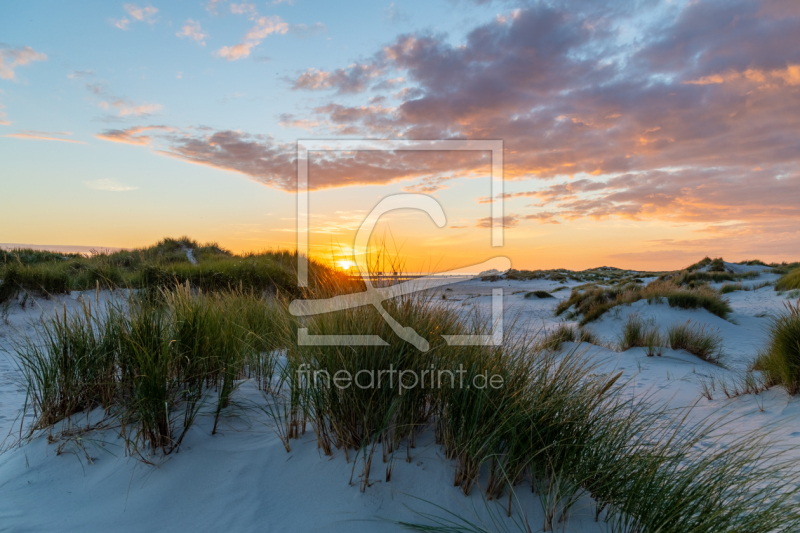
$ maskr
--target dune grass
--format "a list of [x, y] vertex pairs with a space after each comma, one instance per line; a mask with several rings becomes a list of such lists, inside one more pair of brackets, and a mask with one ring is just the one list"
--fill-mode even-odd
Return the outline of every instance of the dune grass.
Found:
[[549, 350], [559, 350], [564, 342], [583, 342], [600, 346], [603, 343], [598, 339], [596, 335], [587, 329], [564, 324], [559, 324], [557, 327], [546, 332], [538, 344], [541, 348]]
[[775, 291], [787, 291], [800, 289], [800, 268], [792, 270], [785, 274], [775, 283]]
[[[18, 346], [18, 356], [28, 390], [28, 404], [34, 428], [46, 428], [99, 406], [118, 421], [130, 454], [143, 459], [176, 450], [204, 405], [217, 422], [224, 414], [242, 380], [252, 376], [264, 391], [264, 410], [271, 412], [287, 451], [310, 422], [322, 453], [332, 456], [337, 449], [352, 463], [355, 480], [363, 492], [378, 478], [391, 483], [392, 464], [397, 459], [410, 461], [420, 433], [430, 431], [455, 466], [453, 484], [468, 494], [479, 486], [487, 500], [510, 499], [522, 485], [536, 492], [545, 516], [544, 530], [555, 530], [582, 497], [593, 497], [599, 513], [619, 531], [710, 532], [797, 530], [800, 512], [792, 498], [798, 491], [768, 462], [756, 440], [710, 450], [698, 443], [712, 440], [717, 427], [686, 427], [663, 409], [623, 398], [618, 375], [601, 374], [577, 350], [560, 354], [532, 338], [509, 338], [500, 346], [449, 346], [440, 335], [486, 333], [492, 325], [479, 318], [460, 318], [447, 303], [417, 294], [383, 302], [386, 309], [402, 326], [411, 327], [431, 343], [425, 352], [399, 339], [373, 308], [355, 308], [296, 320], [287, 314], [286, 301], [242, 288], [209, 293], [193, 288], [191, 283], [159, 289], [159, 297], [135, 297], [103, 308], [86, 300], [80, 314], [63, 314], [44, 323], [40, 336]], [[387, 341], [381, 346], [322, 346], [300, 343], [298, 326], [313, 334], [375, 334]], [[352, 283], [332, 277], [309, 289], [307, 296], [316, 297], [352, 291]], [[565, 325], [553, 338], [581, 339], [585, 333]], [[347, 388], [336, 385], [342, 374], [353, 378]], [[285, 352], [285, 363], [277, 364], [277, 349]]]
[[704, 288], [691, 289], [677, 286], [667, 281], [654, 281], [644, 287], [634, 283], [608, 288], [588, 288], [582, 291], [575, 289], [571, 293], [570, 298], [559, 303], [555, 310], [556, 317], [560, 315], [574, 306], [576, 315], [583, 315], [579, 324], [584, 325], [597, 319], [612, 308], [645, 299], [650, 303], [657, 303], [665, 299], [670, 306], [688, 309], [703, 308], [724, 319], [733, 311], [728, 302], [720, 297], [719, 293], [715, 290]]
[[790, 394], [800, 394], [800, 301], [794, 304], [785, 303], [786, 312], [772, 318], [769, 330], [769, 342], [757, 359], [755, 366], [757, 370], [763, 371], [772, 385], [778, 384], [784, 386]]
[[669, 328], [668, 333], [669, 344], [672, 349], [682, 349], [703, 360], [715, 364], [719, 364], [722, 356], [722, 338], [719, 332], [710, 332], [705, 325], [696, 324], [692, 324], [690, 320], [685, 323], [673, 325]]
[[279, 308], [251, 292], [235, 292], [215, 294], [195, 294], [187, 287], [164, 293], [159, 300], [135, 297], [102, 305], [84, 297], [81, 312], [70, 314], [65, 311], [44, 322], [35, 337], [26, 339], [16, 347], [20, 371], [27, 389], [26, 409], [32, 414], [31, 431], [51, 426], [76, 414], [101, 407], [120, 422], [131, 453], [140, 454], [145, 448], [167, 454], [175, 449], [192, 423], [200, 406], [215, 395], [216, 415], [226, 406], [237, 381], [248, 374], [261, 381], [270, 381], [271, 377], [260, 374], [270, 367], [262, 360], [283, 343], [277, 335], [276, 325], [283, 321]]
[[[18, 250], [4, 252], [4, 262], [0, 263], [0, 304], [28, 292], [46, 297], [76, 290], [89, 290], [97, 287], [106, 288], [160, 289], [183, 285], [188, 281], [193, 288], [209, 291], [219, 291], [233, 288], [299, 294], [296, 281], [297, 257], [295, 253], [280, 250], [240, 255], [235, 255], [213, 243], [201, 245], [186, 236], [178, 239], [166, 238], [149, 247], [110, 253], [97, 251], [87, 256]], [[313, 285], [319, 279], [339, 275], [321, 263], [311, 260], [309, 264], [310, 281]], [[190, 263], [186, 250], [191, 250], [198, 264]]]
[[523, 296], [527, 299], [534, 298], [542, 299], [549, 298], [555, 298], [553, 295], [546, 291], [540, 290], [528, 292]]
[[630, 315], [621, 333], [619, 343], [619, 350], [625, 351], [634, 347], [642, 347], [646, 349], [646, 354], [649, 356], [661, 355], [661, 348], [666, 344], [665, 340], [661, 334], [657, 325], [654, 320], [648, 321], [643, 320], [635, 313]]

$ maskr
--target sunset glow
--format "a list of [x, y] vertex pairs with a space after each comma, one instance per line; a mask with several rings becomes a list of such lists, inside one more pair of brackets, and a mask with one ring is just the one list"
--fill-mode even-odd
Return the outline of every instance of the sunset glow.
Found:
[[800, 125], [800, 3], [786, 0], [617, 3], [545, 2], [521, 3], [465, 2], [455, 11], [447, 2], [357, 3], [342, 11], [331, 3], [299, 0], [293, 3], [107, 4], [93, 7], [54, 2], [46, 10], [24, 2], [5, 5], [0, 23], [0, 155], [4, 198], [13, 198], [0, 213], [0, 243], [119, 248], [148, 245], [165, 236], [187, 234], [202, 242], [213, 241], [235, 252], [296, 248], [297, 139], [502, 139], [505, 185], [502, 198], [492, 196], [488, 180], [491, 162], [486, 152], [310, 153], [310, 253], [330, 262], [331, 252], [352, 256], [353, 235], [371, 208], [386, 195], [411, 192], [434, 196], [448, 216], [441, 229], [422, 213], [400, 211], [384, 217], [374, 235], [392, 235], [412, 271], [463, 266], [495, 254], [489, 239], [492, 204], [503, 200], [504, 252], [518, 268], [587, 268], [606, 264], [641, 269], [679, 268], [706, 255], [781, 261], [800, 254], [800, 172], [797, 159]]

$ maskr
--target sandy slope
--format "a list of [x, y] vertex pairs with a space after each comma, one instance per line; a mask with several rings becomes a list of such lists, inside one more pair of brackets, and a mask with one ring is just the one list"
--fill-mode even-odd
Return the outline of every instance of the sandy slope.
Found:
[[[395, 523], [401, 520], [422, 521], [408, 508], [443, 514], [411, 495], [437, 504], [463, 517], [490, 522], [487, 511], [499, 517], [503, 514], [497, 503], [485, 504], [477, 490], [468, 498], [452, 486], [453, 466], [433, 443], [430, 432], [412, 452], [411, 463], [405, 463], [405, 450], [395, 458], [395, 470], [390, 482], [384, 482], [385, 465], [377, 460], [371, 475], [377, 482], [361, 494], [357, 482], [361, 464], [356, 465], [355, 484], [349, 484], [353, 467], [339, 451], [331, 460], [318, 453], [312, 429], [287, 453], [270, 428], [270, 418], [256, 408], [260, 393], [246, 383], [235, 396], [236, 401], [221, 433], [211, 436], [212, 417], [201, 417], [187, 437], [183, 449], [156, 468], [124, 456], [122, 447], [113, 430], [85, 435], [82, 448], [69, 443], [60, 457], [55, 454], [60, 443], [49, 444], [43, 436], [0, 455], [0, 531], [131, 531], [154, 530], [299, 531], [387, 531], [403, 529]], [[696, 420], [728, 416], [735, 432], [768, 431], [776, 446], [800, 448], [800, 402], [777, 388], [761, 394], [728, 399], [718, 390], [710, 401], [701, 397], [702, 382], [712, 376], [731, 378], [743, 371], [765, 339], [766, 313], [777, 312], [785, 301], [770, 288], [728, 294], [735, 313], [728, 322], [703, 310], [689, 311], [640, 302], [611, 313], [589, 326], [601, 339], [615, 340], [630, 312], [655, 318], [664, 330], [673, 322], [695, 321], [721, 330], [728, 369], [719, 368], [683, 352], [665, 350], [663, 356], [648, 358], [640, 347], [620, 354], [607, 348], [581, 346], [603, 371], [623, 371], [628, 384], [627, 393], [680, 406], [698, 403], [691, 416]], [[466, 313], [475, 306], [487, 312], [493, 288], [504, 287], [507, 323], [516, 316], [515, 330], [551, 328], [559, 321], [553, 315], [554, 299], [523, 299], [524, 292], [537, 289], [552, 290], [562, 285], [553, 281], [462, 282], [445, 292], [450, 303]], [[11, 351], [12, 341], [31, 329], [30, 322], [43, 314], [78, 306], [75, 293], [70, 297], [37, 301], [35, 308], [13, 308], [7, 325], [0, 325], [0, 347]], [[14, 359], [12, 354], [0, 354], [0, 433], [17, 432], [13, 425], [25, 396], [14, 378]], [[585, 499], [564, 526], [564, 531], [604, 531], [593, 519], [592, 503]], [[522, 489], [519, 502], [534, 531], [542, 525], [539, 500]], [[560, 300], [569, 296], [568, 289], [554, 293]], [[752, 283], [773, 279], [767, 273]]]

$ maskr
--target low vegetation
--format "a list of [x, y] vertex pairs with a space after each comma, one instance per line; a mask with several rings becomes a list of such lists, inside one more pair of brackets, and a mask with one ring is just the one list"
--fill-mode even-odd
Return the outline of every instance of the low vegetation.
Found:
[[[16, 347], [26, 383], [29, 429], [49, 432], [92, 410], [116, 421], [130, 454], [148, 462], [177, 450], [197, 416], [225, 417], [237, 388], [249, 377], [263, 390], [263, 410], [271, 414], [276, 431], [288, 452], [310, 423], [322, 454], [353, 460], [353, 477], [363, 492], [375, 481], [391, 482], [394, 461], [409, 460], [421, 434], [429, 431], [455, 466], [453, 484], [467, 494], [479, 487], [487, 500], [501, 501], [510, 514], [515, 490], [534, 490], [542, 505], [545, 532], [558, 529], [580, 498], [593, 497], [598, 515], [616, 531], [698, 532], [702, 533], [796, 531], [800, 526], [800, 512], [794, 500], [800, 489], [785, 477], [785, 463], [751, 438], [711, 447], [721, 429], [711, 425], [685, 426], [684, 417], [626, 397], [617, 375], [602, 374], [575, 350], [563, 355], [552, 349], [556, 342], [594, 341], [588, 331], [565, 325], [549, 334], [550, 343], [531, 338], [509, 338], [499, 346], [451, 346], [441, 335], [484, 334], [492, 325], [478, 317], [464, 319], [445, 303], [419, 294], [385, 301], [383, 311], [427, 341], [420, 348], [397, 337], [382, 313], [370, 306], [294, 319], [284, 295], [248, 289], [243, 275], [239, 286], [213, 282], [200, 291], [196, 278], [154, 286], [106, 305], [83, 296], [81, 312], [45, 319], [39, 334]], [[321, 346], [300, 342], [298, 327], [313, 335], [353, 334], [379, 335], [387, 344], [366, 346]], [[307, 296], [319, 297], [351, 291], [351, 282], [331, 275], [310, 288]], [[648, 326], [632, 325], [629, 340], [648, 346]], [[334, 377], [343, 373], [354, 378], [350, 387], [338, 387]], [[394, 369], [394, 380], [379, 376]], [[672, 286], [669, 291], [689, 291]]]
[[[0, 303], [13, 299], [20, 293], [31, 293], [46, 297], [68, 293], [73, 290], [89, 290], [97, 287], [112, 288], [159, 289], [190, 283], [192, 287], [208, 291], [238, 288], [259, 291], [298, 293], [296, 280], [297, 258], [295, 253], [284, 251], [271, 251], [255, 254], [235, 255], [213, 243], [202, 246], [186, 236], [179, 239], [167, 238], [150, 247], [140, 249], [109, 252], [96, 251], [87, 256], [27, 250], [4, 251], [0, 265]], [[319, 262], [309, 261], [310, 279], [313, 283], [321, 277], [329, 277], [337, 275]], [[191, 251], [196, 263], [190, 261], [186, 251]]]
[[644, 299], [651, 303], [658, 303], [665, 301], [672, 307], [691, 309], [703, 308], [724, 319], [733, 311], [728, 302], [720, 297], [717, 291], [706, 288], [689, 289], [677, 286], [667, 281], [654, 281], [646, 286], [630, 283], [624, 285], [608, 288], [588, 288], [584, 290], [573, 289], [570, 298], [559, 303], [555, 310], [556, 317], [574, 307], [574, 316], [581, 315], [580, 324], [583, 325], [598, 319], [605, 313], [616, 306], [630, 304]]
[[792, 270], [785, 274], [775, 283], [775, 291], [788, 291], [800, 289], [800, 268]]
[[555, 298], [553, 295], [546, 291], [540, 290], [528, 292], [523, 297], [527, 299], [534, 298], [544, 299], [547, 298]]
[[770, 325], [768, 345], [756, 360], [755, 368], [765, 373], [770, 384], [783, 385], [791, 395], [800, 393], [800, 301], [794, 304], [785, 304], [786, 311], [773, 318]]
[[178, 447], [202, 405], [214, 403], [217, 414], [227, 405], [232, 391], [244, 376], [252, 377], [259, 383], [271, 383], [275, 349], [280, 345], [275, 327], [286, 320], [278, 315], [280, 310], [253, 293], [193, 294], [188, 287], [162, 293], [158, 300], [134, 297], [105, 306], [88, 298], [82, 299], [82, 312], [73, 314], [61, 313], [43, 323], [36, 338], [28, 339], [17, 348], [20, 369], [28, 390], [26, 405], [32, 416], [31, 430], [46, 428], [75, 415], [99, 407], [119, 421], [130, 453], [140, 455], [147, 449], [168, 454]]
[[661, 348], [666, 344], [664, 339], [660, 333], [658, 326], [654, 320], [646, 321], [642, 320], [638, 314], [630, 314], [620, 336], [619, 344], [619, 348], [622, 352], [635, 347], [641, 347], [646, 349], [646, 354], [649, 356], [661, 355]]
[[602, 345], [602, 343], [594, 333], [584, 328], [577, 328], [574, 326], [562, 323], [555, 328], [545, 332], [538, 344], [539, 347], [548, 350], [559, 350], [564, 342], [583, 342], [596, 345]]
[[676, 350], [682, 349], [693, 355], [705, 361], [715, 364], [719, 364], [722, 354], [722, 338], [718, 332], [709, 331], [705, 325], [696, 324], [692, 324], [690, 320], [685, 323], [673, 325], [669, 328], [668, 333], [669, 344], [671, 348]]

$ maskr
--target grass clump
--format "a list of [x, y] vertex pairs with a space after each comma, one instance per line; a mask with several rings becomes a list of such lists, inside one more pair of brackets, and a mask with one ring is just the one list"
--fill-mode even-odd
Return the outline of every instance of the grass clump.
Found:
[[745, 290], [744, 289], [743, 285], [740, 283], [725, 283], [719, 290], [720, 294], [728, 294], [737, 291]]
[[641, 347], [646, 348], [646, 352], [648, 356], [661, 355], [661, 348], [666, 344], [654, 320], [644, 321], [639, 315], [634, 313], [629, 316], [620, 336], [619, 347], [620, 351], [625, 351], [634, 347]]
[[800, 289], [800, 269], [794, 269], [785, 274], [776, 282], [775, 287], [775, 291], [786, 291]]
[[170, 453], [178, 447], [202, 405], [213, 404], [217, 419], [229, 401], [231, 393], [244, 376], [253, 376], [261, 382], [271, 381], [271, 376], [262, 375], [275, 363], [265, 363], [264, 358], [274, 358], [274, 349], [286, 344], [276, 325], [285, 320], [279, 308], [253, 293], [233, 292], [214, 294], [193, 294], [187, 286], [164, 294], [156, 300], [134, 297], [124, 301], [116, 300], [105, 306], [83, 299], [81, 312], [69, 314], [65, 311], [43, 322], [35, 338], [26, 338], [16, 348], [20, 368], [27, 390], [26, 409], [32, 416], [31, 431], [50, 427], [63, 420], [68, 426], [73, 415], [100, 407], [119, 423], [130, 453], [142, 456], [144, 451]]
[[668, 330], [668, 337], [670, 347], [675, 350], [682, 349], [703, 360], [715, 364], [719, 364], [722, 354], [722, 338], [718, 332], [713, 333], [706, 331], [706, 326], [697, 324], [692, 324], [690, 320], [685, 323], [673, 325]]
[[755, 368], [765, 373], [771, 385], [779, 384], [784, 386], [790, 394], [800, 394], [800, 299], [795, 305], [785, 303], [786, 312], [772, 318], [769, 330], [770, 337], [767, 345], [756, 361]]
[[565, 324], [559, 324], [556, 328], [546, 332], [539, 344], [543, 348], [549, 350], [559, 350], [564, 342], [584, 342], [590, 344], [600, 345], [602, 344], [594, 333], [584, 328], [577, 328], [573, 326]]
[[582, 325], [598, 319], [605, 313], [616, 306], [631, 304], [644, 298], [650, 303], [657, 303], [665, 299], [670, 306], [688, 309], [703, 308], [724, 319], [733, 311], [728, 302], [722, 298], [717, 291], [703, 287], [695, 289], [676, 286], [668, 281], [663, 280], [652, 282], [644, 287], [634, 283], [627, 283], [621, 286], [606, 288], [598, 287], [581, 290], [573, 289], [569, 299], [561, 301], [554, 311], [557, 317], [574, 306], [576, 315], [583, 315], [579, 323]]
[[553, 295], [546, 291], [540, 290], [528, 292], [524, 295], [524, 298], [529, 299], [534, 297], [540, 299], [551, 298], [555, 298]]

